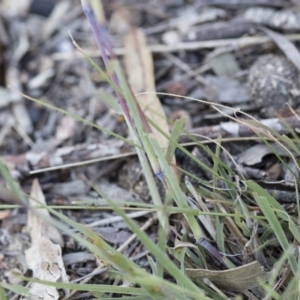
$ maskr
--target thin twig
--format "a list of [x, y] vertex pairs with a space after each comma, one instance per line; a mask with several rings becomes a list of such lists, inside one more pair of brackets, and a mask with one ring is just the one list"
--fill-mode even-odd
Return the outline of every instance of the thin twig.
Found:
[[[211, 40], [206, 41], [186, 42], [178, 43], [174, 45], [165, 45], [161, 44], [153, 45], [149, 45], [150, 51], [154, 53], [170, 52], [187, 51], [192, 51], [202, 49], [210, 49], [227, 46], [234, 46], [242, 48], [248, 46], [267, 43], [272, 41], [269, 37], [265, 36], [256, 36], [254, 37], [246, 37], [229, 39]], [[77, 59], [82, 57], [79, 52], [73, 51], [73, 52], [57, 53], [52, 54], [52, 59], [57, 61], [58, 60]], [[91, 57], [99, 57], [100, 55], [98, 50], [83, 50], [87, 55]], [[291, 41], [300, 41], [300, 34], [291, 34], [289, 35], [285, 35], [286, 38]], [[125, 55], [125, 48], [115, 48], [113, 52], [117, 55]]]

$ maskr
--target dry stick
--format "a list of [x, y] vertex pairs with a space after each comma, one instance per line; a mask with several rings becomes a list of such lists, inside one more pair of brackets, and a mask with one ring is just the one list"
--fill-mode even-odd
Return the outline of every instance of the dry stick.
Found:
[[[105, 219], [99, 220], [89, 224], [86, 224], [86, 226], [90, 228], [98, 226], [102, 226], [107, 225], [118, 222], [123, 221], [123, 218], [120, 216], [112, 216], [110, 217]], [[150, 211], [138, 211], [136, 212], [135, 212], [127, 214], [127, 218], [128, 217], [132, 219], [147, 215], [153, 213]]]
[[[165, 45], [161, 44], [155, 45], [149, 45], [149, 49], [154, 53], [171, 52], [177, 52], [183, 50], [188, 51], [192, 51], [202, 49], [209, 49], [219, 47], [230, 46], [244, 47], [252, 45], [263, 44], [269, 42], [273, 40], [266, 36], [257, 36], [255, 37], [247, 37], [228, 39], [212, 40], [206, 41], [188, 42], [184, 42], [178, 43], [174, 45]], [[52, 60], [64, 60], [71, 59], [82, 58], [81, 54], [77, 52], [73, 51], [72, 52], [56, 53], [52, 54]], [[83, 50], [87, 55], [91, 57], [100, 57], [98, 50]], [[291, 34], [289, 35], [285, 35], [286, 38], [291, 41], [296, 41], [300, 40], [300, 34]], [[122, 48], [114, 49], [116, 55], [124, 55], [126, 49]]]
[[206, 84], [205, 79], [197, 74], [196, 73], [192, 68], [175, 56], [169, 53], [166, 53], [165, 56], [174, 64], [182, 70], [190, 76], [188, 77], [192, 77], [196, 80], [202, 84]]
[[[11, 155], [3, 156], [3, 160], [8, 166], [12, 170], [16, 169], [22, 171], [23, 174], [31, 171], [32, 174], [39, 173], [41, 169], [50, 171], [59, 169], [84, 165], [94, 163], [105, 160], [117, 158], [126, 157], [137, 154], [132, 148], [124, 148], [124, 143], [121, 141], [116, 140], [112, 141], [105, 141], [101, 143], [88, 145], [82, 144], [71, 146], [61, 147], [49, 152], [31, 151], [18, 155]], [[121, 153], [126, 149], [128, 149], [126, 153]], [[33, 169], [38, 169], [36, 170], [30, 171]]]
[[[76, 167], [97, 162], [137, 155], [135, 151], [131, 151], [123, 154], [109, 155], [88, 160], [84, 160], [89, 156], [89, 151], [92, 155], [96, 148], [89, 148], [88, 146], [84, 149], [79, 147], [77, 151], [75, 146], [71, 156], [77, 157], [79, 162], [67, 163], [63, 160], [64, 155], [59, 156], [61, 159], [61, 164], [55, 166], [51, 166], [51, 161], [53, 161], [53, 157], [56, 156], [55, 152], [51, 154], [30, 152], [20, 155], [12, 156], [4, 156], [3, 159], [5, 163], [9, 166], [11, 170], [21, 170], [23, 174], [27, 172], [30, 174], [34, 174], [67, 168]], [[217, 139], [219, 133], [222, 137], [222, 141], [242, 140], [243, 137], [247, 137], [247, 141], [251, 136], [255, 141], [258, 137], [253, 137], [254, 133], [252, 127], [233, 122], [225, 122], [218, 125], [195, 128], [189, 131], [189, 134], [194, 136], [196, 139], [203, 140], [203, 136], [212, 139]], [[300, 121], [297, 115], [286, 118], [282, 118], [282, 121], [277, 118], [266, 119], [257, 121], [273, 130], [277, 131], [280, 134], [288, 134], [289, 130], [282, 124], [287, 124], [294, 129], [300, 128]], [[179, 139], [179, 143], [187, 143], [192, 141], [187, 134], [182, 134]], [[56, 152], [64, 153], [64, 148], [59, 148]], [[84, 158], [80, 159], [81, 154], [84, 153]], [[203, 141], [206, 143], [210, 143], [213, 141]], [[37, 170], [30, 170], [33, 166]], [[42, 158], [39, 160], [35, 159], [38, 157]], [[71, 147], [66, 147], [66, 151], [68, 149]]]
[[[138, 236], [135, 234], [133, 234], [117, 249], [117, 251], [122, 252], [130, 243], [134, 241], [134, 239]], [[140, 228], [143, 232], [144, 231], [152, 225], [155, 220], [157, 220], [157, 218], [153, 213], [153, 216], [149, 218], [145, 224]]]

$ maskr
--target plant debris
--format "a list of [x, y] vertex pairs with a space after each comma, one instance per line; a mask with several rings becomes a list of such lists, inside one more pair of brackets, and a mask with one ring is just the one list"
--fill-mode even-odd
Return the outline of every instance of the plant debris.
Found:
[[[85, 5], [91, 1], [82, 1], [86, 16], [79, 1], [29, 1], [3, 0], [0, 4], [0, 151], [1, 159], [25, 196], [23, 200], [4, 175], [0, 180], [0, 299], [5, 293], [9, 299], [34, 296], [52, 299], [71, 299], [120, 298], [125, 295], [143, 297], [146, 292], [154, 298], [195, 299], [218, 299], [240, 297], [247, 299], [288, 298], [290, 290], [297, 290], [295, 283], [299, 250], [299, 138], [300, 75], [299, 32], [300, 25], [299, 0], [208, 0], [197, 1], [163, 0], [102, 1], [107, 24], [94, 24], [97, 19]], [[152, 158], [161, 168], [151, 165], [158, 176], [152, 182], [158, 191], [154, 193], [144, 168], [149, 156], [145, 145], [155, 150]], [[54, 282], [61, 286], [91, 284], [83, 289], [61, 292], [57, 287], [33, 283], [26, 286], [27, 277]], [[139, 138], [134, 137], [140, 130], [125, 99], [127, 92], [131, 95], [143, 124], [150, 124]], [[49, 223], [50, 216], [56, 222], [60, 219], [66, 235]], [[123, 78], [117, 64], [117, 57], [127, 73]], [[99, 31], [94, 37], [88, 19]], [[175, 293], [173, 283], [183, 278]], [[127, 91], [117, 89], [126, 86], [126, 79], [131, 86]], [[108, 74], [93, 67], [89, 58]], [[186, 273], [170, 272], [175, 266]], [[44, 207], [38, 210], [36, 200]], [[149, 144], [142, 143], [146, 137]], [[163, 251], [163, 260], [158, 254]], [[172, 143], [167, 137], [171, 133]]]

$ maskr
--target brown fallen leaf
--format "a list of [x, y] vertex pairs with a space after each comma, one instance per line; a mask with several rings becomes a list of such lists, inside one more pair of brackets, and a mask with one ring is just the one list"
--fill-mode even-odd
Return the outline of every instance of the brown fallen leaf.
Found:
[[217, 287], [232, 291], [241, 291], [257, 287], [259, 286], [259, 280], [265, 282], [269, 279], [270, 273], [264, 271], [262, 266], [256, 261], [233, 269], [222, 271], [215, 271], [203, 269], [186, 269], [185, 271], [188, 277], [189, 277], [193, 280], [201, 280], [206, 278], [213, 282]]
[[[37, 179], [33, 180], [32, 190], [30, 196], [29, 204], [32, 209], [28, 211], [28, 227], [30, 234], [32, 245], [25, 253], [26, 260], [28, 267], [32, 270], [34, 278], [56, 282], [60, 281], [64, 282], [68, 282], [68, 277], [66, 273], [62, 258], [62, 254], [61, 245], [63, 245], [63, 240], [58, 230], [44, 221], [44, 217], [49, 217], [49, 212], [45, 209], [39, 209], [35, 211], [33, 208], [41, 204], [45, 205], [46, 204], [44, 195]], [[39, 299], [55, 300], [59, 299], [59, 294], [55, 287], [43, 285], [34, 282], [30, 287], [29, 294], [30, 295], [28, 299], [33, 299], [33, 297], [37, 297]]]

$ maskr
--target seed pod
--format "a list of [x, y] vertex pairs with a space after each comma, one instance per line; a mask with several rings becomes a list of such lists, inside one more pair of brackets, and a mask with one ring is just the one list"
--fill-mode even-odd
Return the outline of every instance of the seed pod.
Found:
[[298, 70], [286, 57], [270, 54], [267, 55], [264, 55], [258, 58], [251, 68], [248, 77], [248, 87], [253, 100], [257, 106], [262, 107], [261, 114], [264, 117], [274, 117], [275, 113], [285, 116], [291, 113], [287, 105], [288, 102], [294, 109], [298, 109], [300, 104], [300, 74]]

